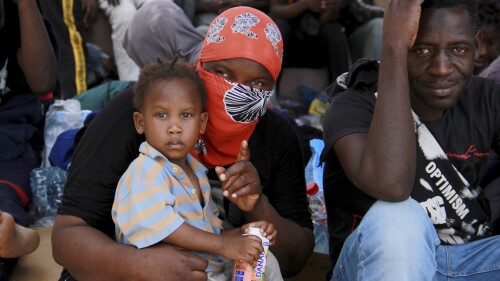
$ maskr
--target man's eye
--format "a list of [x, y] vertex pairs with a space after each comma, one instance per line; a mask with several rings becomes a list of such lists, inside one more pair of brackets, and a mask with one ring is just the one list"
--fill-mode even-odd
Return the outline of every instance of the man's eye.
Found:
[[424, 48], [419, 48], [421, 49], [416, 49], [415, 52], [416, 54], [421, 55], [426, 55], [430, 53], [430, 49]]
[[465, 55], [468, 51], [468, 49], [467, 48], [459, 47], [455, 47], [457, 48], [453, 48], [452, 50], [454, 54], [459, 55]]
[[158, 112], [157, 114], [156, 112], [156, 117], [162, 118], [166, 118], [167, 116], [167, 114], [163, 112]]

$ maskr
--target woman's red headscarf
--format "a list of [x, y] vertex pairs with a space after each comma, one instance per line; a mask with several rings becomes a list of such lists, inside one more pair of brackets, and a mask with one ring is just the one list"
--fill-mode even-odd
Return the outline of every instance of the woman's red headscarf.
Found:
[[207, 112], [209, 117], [205, 134], [201, 135], [193, 155], [204, 163], [209, 168], [228, 165], [235, 162], [239, 151], [241, 142], [250, 138], [259, 119], [265, 112], [269, 104], [269, 99], [273, 92], [254, 88], [228, 81], [217, 75], [205, 71], [202, 67], [202, 63], [212, 61], [239, 58], [246, 58], [260, 63], [271, 75], [276, 83], [280, 71], [283, 52], [283, 43], [281, 35], [277, 26], [265, 13], [253, 8], [240, 6], [226, 10], [212, 21], [204, 41], [198, 64], [199, 73], [205, 84], [208, 98]]

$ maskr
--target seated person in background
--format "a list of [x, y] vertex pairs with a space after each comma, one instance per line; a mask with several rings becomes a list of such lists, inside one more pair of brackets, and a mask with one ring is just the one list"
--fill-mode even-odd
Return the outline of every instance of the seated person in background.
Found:
[[[202, 140], [198, 141], [197, 150], [196, 158], [208, 168], [208, 175], [214, 201], [219, 207], [220, 216], [224, 221], [224, 229], [241, 226], [248, 222], [265, 220], [274, 225], [278, 233], [284, 233], [269, 250], [277, 257], [283, 276], [292, 276], [301, 270], [315, 245], [305, 189], [304, 169], [300, 143], [292, 125], [280, 114], [266, 109], [281, 67], [282, 41], [276, 25], [267, 15], [253, 8], [239, 7], [227, 10], [217, 17], [211, 25], [200, 54], [198, 69], [207, 91], [207, 112], [210, 117]], [[137, 133], [134, 126], [133, 115], [132, 93], [127, 91], [112, 99], [91, 123], [77, 146], [69, 173], [62, 205], [52, 231], [52, 243], [54, 260], [66, 268], [75, 278], [95, 280], [116, 280], [120, 278], [138, 280], [206, 280], [207, 261], [165, 243], [161, 243], [141, 250], [114, 241], [114, 224], [111, 217], [111, 210], [118, 181], [132, 161], [137, 158], [140, 145], [145, 141], [144, 136]], [[242, 140], [248, 140], [250, 160], [236, 162]], [[64, 277], [70, 280], [69, 273], [65, 270]]]
[[[332, 258], [337, 260], [331, 280], [450, 280], [457, 276], [461, 280], [496, 280], [500, 274], [500, 237], [491, 235], [488, 206], [478, 182], [486, 167], [490, 149], [500, 153], [500, 86], [491, 80], [473, 76], [475, 53], [481, 42], [481, 34], [477, 29], [477, 4], [475, 0], [390, 0], [385, 12], [382, 57], [380, 65], [374, 61], [356, 63], [347, 79], [335, 87], [336, 91], [332, 93], [330, 107], [324, 117], [325, 163], [324, 184], [330, 232], [333, 241]], [[354, 212], [363, 217], [359, 225], [353, 219]], [[356, 228], [346, 240], [344, 233]], [[341, 248], [340, 257], [334, 254]]]
[[338, 22], [345, 27], [345, 33], [347, 37], [352, 61], [355, 61], [361, 58], [368, 58], [380, 60], [381, 56], [382, 40], [382, 32], [384, 9], [382, 4], [378, 3], [384, 1], [370, 0], [343, 0], [346, 4], [339, 14]]
[[[134, 121], [137, 132], [145, 135], [146, 141], [141, 144], [140, 150], [141, 154], [134, 160], [119, 181], [112, 210], [112, 216], [116, 226], [118, 242], [133, 245], [140, 249], [151, 246], [159, 242], [164, 242], [180, 247], [209, 260], [209, 265], [207, 269], [209, 280], [227, 280], [231, 279], [235, 258], [251, 264], [258, 260], [263, 249], [260, 238], [253, 236], [241, 236], [248, 231], [248, 227], [258, 227], [273, 245], [276, 234], [274, 226], [264, 221], [256, 222], [229, 230], [221, 230], [222, 222], [218, 217], [218, 210], [211, 196], [205, 167], [189, 154], [198, 140], [198, 135], [204, 133], [208, 116], [205, 110], [207, 97], [194, 65], [175, 60], [147, 64], [141, 71], [138, 82], [134, 85], [134, 105], [139, 111], [134, 113]], [[269, 251], [268, 262], [266, 272], [266, 280], [282, 280], [277, 261]], [[248, 158], [248, 148], [245, 143], [239, 158]], [[269, 271], [270, 264], [276, 267]], [[277, 278], [269, 277], [277, 273]]]
[[500, 2], [497, 0], [481, 0], [478, 7], [479, 25], [478, 29], [483, 33], [483, 40], [481, 45], [477, 52], [477, 57], [474, 63], [475, 70], [474, 73], [478, 74], [484, 70], [490, 63], [498, 57], [500, 49]]
[[294, 1], [282, 0], [271, 1], [269, 14], [276, 22], [283, 36], [285, 52], [283, 62], [283, 67], [294, 67], [317, 68], [328, 67], [329, 72], [330, 82], [335, 81], [336, 77], [347, 71], [350, 65], [350, 56], [348, 44], [342, 27], [337, 21], [339, 16], [339, 12], [345, 5], [342, 0], [298, 0]]
[[[99, 6], [105, 13], [108, 18], [112, 31], [112, 35], [111, 35], [113, 47], [113, 51], [119, 78], [120, 80], [127, 81], [137, 81], [139, 74], [139, 68], [127, 54], [122, 45], [126, 31], [129, 28], [130, 22], [139, 8], [148, 3], [152, 0], [99, 0]], [[164, 0], [168, 2], [172, 0]]]
[[[88, 55], [86, 51], [86, 45], [85, 28], [88, 28], [96, 20], [97, 0], [53, 0], [51, 1], [40, 1], [40, 7], [43, 15], [53, 28], [57, 41], [59, 49], [57, 81], [58, 79], [58, 92], [56, 94], [57, 98], [64, 99], [68, 99], [87, 90], [87, 65]], [[69, 13], [65, 5], [73, 7]]]
[[[498, 53], [500, 46], [500, 39], [498, 39], [500, 31], [500, 2], [492, 0], [479, 1], [479, 10], [480, 28], [483, 34], [483, 43], [478, 53], [478, 57], [475, 62], [476, 71], [481, 71], [478, 76], [493, 79], [500, 84], [500, 57], [498, 57]], [[486, 172], [482, 178], [481, 185], [483, 188], [491, 209], [491, 217], [493, 234], [500, 234], [500, 157], [494, 151], [490, 151], [490, 155], [488, 161], [488, 166]], [[484, 63], [484, 59], [488, 57], [488, 54], [494, 54], [495, 59], [491, 62]]]
[[262, 12], [267, 13], [269, 10], [269, 0], [222, 0], [218, 1], [208, 0], [193, 0], [196, 2], [194, 24], [197, 29], [204, 34], [205, 34], [208, 29], [208, 26], [217, 15], [225, 10], [233, 7], [242, 6], [252, 7], [262, 11]]
[[138, 10], [133, 18], [125, 36], [123, 45], [128, 55], [134, 60], [137, 65], [142, 66], [150, 62], [156, 61], [158, 57], [166, 58], [173, 60], [177, 55], [181, 59], [190, 63], [194, 64], [198, 61], [205, 35], [197, 31], [193, 26], [182, 9], [171, 1], [159, 0], [153, 0], [152, 2]]
[[489, 64], [487, 68], [480, 72], [479, 76], [486, 78], [494, 79], [497, 83], [500, 83], [500, 57], [497, 57], [494, 61]]
[[0, 281], [8, 280], [8, 277], [16, 262], [16, 258], [34, 251], [39, 245], [39, 236], [35, 231], [29, 228], [30, 218], [28, 212], [28, 204], [32, 197], [29, 179], [30, 171], [41, 164], [41, 153], [43, 146], [43, 113], [39, 95], [45, 94], [53, 90], [56, 84], [56, 59], [49, 35], [35, 0], [0, 0], [0, 159]]

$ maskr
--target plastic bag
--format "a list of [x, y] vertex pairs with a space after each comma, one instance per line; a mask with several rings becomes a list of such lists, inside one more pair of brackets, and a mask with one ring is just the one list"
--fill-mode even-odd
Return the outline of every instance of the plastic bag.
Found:
[[[306, 166], [305, 171], [305, 176], [306, 182], [315, 182], [319, 188], [322, 194], [323, 192], [323, 177], [324, 163], [320, 164], [320, 156], [322, 151], [324, 147], [324, 141], [320, 139], [310, 139], [310, 146], [312, 154]], [[326, 223], [314, 223], [315, 246], [313, 251], [318, 253], [329, 254], [329, 245], [328, 228]]]
[[81, 128], [86, 117], [92, 111], [88, 110], [81, 110], [80, 103], [79, 101], [72, 99], [67, 100], [56, 100], [49, 108], [46, 115], [44, 134], [44, 138], [45, 146], [44, 146], [42, 167], [50, 167], [49, 156], [52, 148], [59, 134], [69, 129]]

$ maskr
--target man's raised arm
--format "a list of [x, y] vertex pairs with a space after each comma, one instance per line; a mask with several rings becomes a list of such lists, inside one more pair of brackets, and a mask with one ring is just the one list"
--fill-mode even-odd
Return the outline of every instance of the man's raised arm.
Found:
[[375, 198], [388, 201], [400, 201], [406, 199], [411, 193], [415, 176], [416, 154], [416, 143], [411, 111], [410, 94], [408, 79], [407, 60], [408, 52], [415, 40], [417, 33], [422, 0], [391, 0], [387, 6], [384, 17], [382, 54], [378, 80], [378, 93], [372, 120], [368, 133], [357, 133], [344, 136], [335, 142], [333, 147], [350, 181], [363, 191]]

